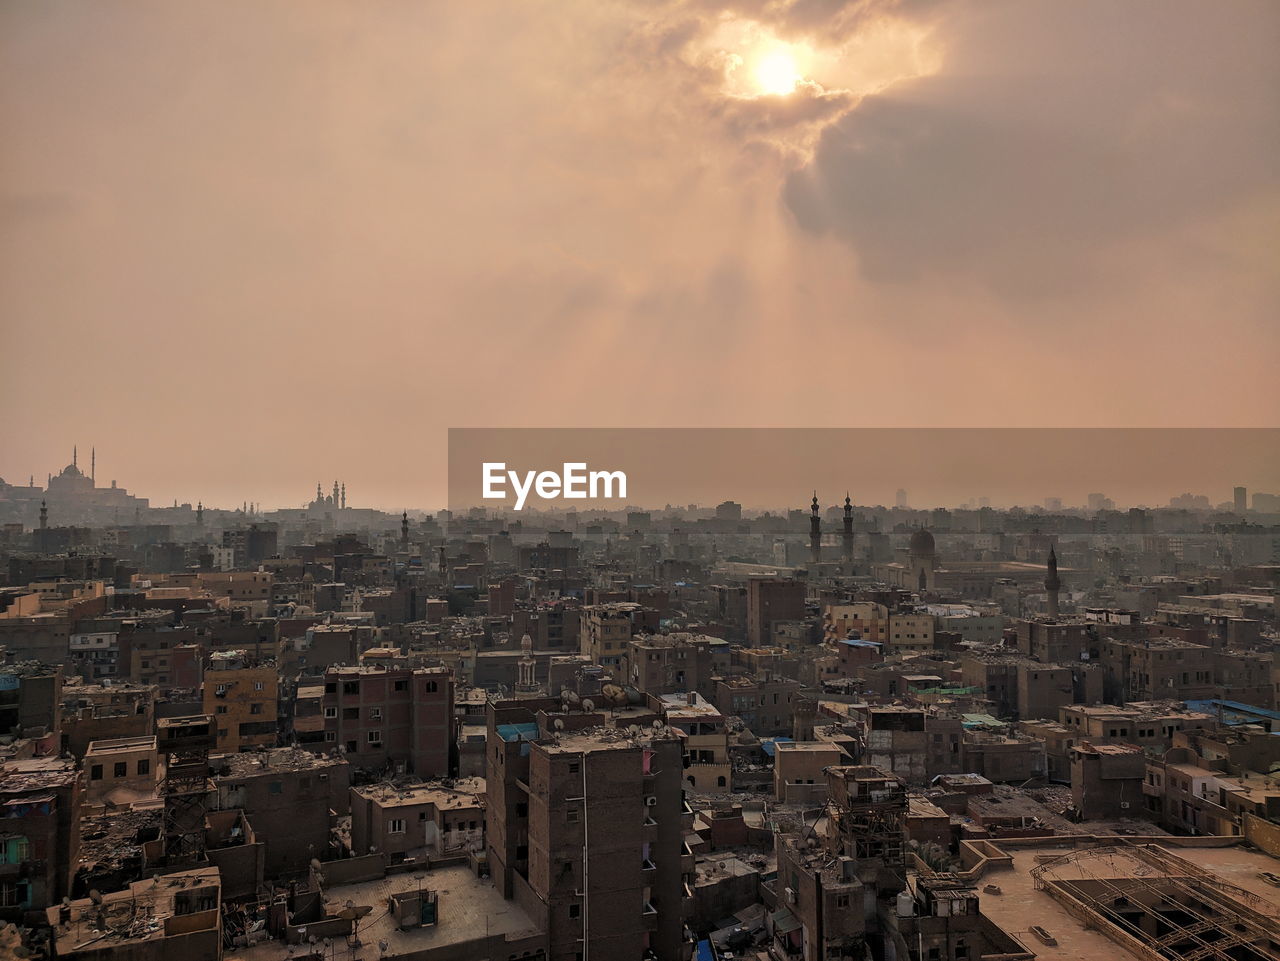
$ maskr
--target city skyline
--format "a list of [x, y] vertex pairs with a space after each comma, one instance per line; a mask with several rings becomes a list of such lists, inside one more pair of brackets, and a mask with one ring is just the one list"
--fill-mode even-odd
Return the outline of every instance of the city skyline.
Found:
[[[561, 431], [536, 429], [528, 431], [480, 430], [460, 432], [481, 438], [479, 445], [489, 443], [492, 436], [525, 438], [520, 442], [530, 450], [545, 442], [540, 439], [549, 434], [560, 439], [548, 447], [582, 451], [598, 449], [604, 437], [640, 435], [639, 447], [632, 460], [643, 460], [645, 445], [657, 441], [670, 450], [668, 438], [687, 433], [694, 439], [711, 435], [789, 438], [791, 456], [754, 479], [759, 488], [772, 492], [773, 500], [752, 494], [750, 484], [713, 481], [686, 482], [688, 490], [705, 494], [708, 487], [723, 487], [723, 495], [697, 497], [617, 498], [615, 502], [580, 505], [531, 501], [524, 509], [528, 514], [602, 511], [686, 509], [692, 506], [709, 511], [722, 501], [737, 501], [749, 513], [810, 509], [810, 496], [817, 496], [822, 513], [840, 508], [847, 495], [858, 508], [897, 508], [918, 511], [934, 509], [972, 510], [987, 507], [998, 510], [1093, 511], [1099, 495], [1111, 503], [1110, 509], [1173, 507], [1176, 498], [1207, 498], [1207, 506], [1196, 505], [1198, 509], [1213, 509], [1234, 503], [1236, 488], [1244, 488], [1247, 505], [1254, 494], [1277, 497], [1280, 490], [1280, 460], [1269, 452], [1276, 448], [1266, 439], [1280, 431], [1143, 431], [1139, 432], [1085, 431], [1030, 432], [1055, 437], [1079, 435], [1080, 443], [1095, 444], [1098, 438], [1121, 434], [1110, 442], [1114, 447], [1130, 446], [1139, 466], [1147, 464], [1143, 443], [1149, 446], [1180, 433], [1182, 442], [1169, 441], [1167, 447], [1177, 463], [1197, 465], [1181, 475], [1186, 483], [1147, 482], [1153, 493], [1144, 499], [1133, 495], [1132, 490], [1119, 484], [1113, 468], [1110, 485], [1078, 480], [1036, 492], [1026, 487], [1023, 497], [1012, 496], [1006, 484], [995, 497], [989, 490], [957, 491], [950, 497], [927, 493], [931, 489], [917, 462], [906, 473], [896, 474], [892, 462], [883, 466], [874, 484], [868, 489], [866, 468], [848, 473], [864, 483], [840, 485], [838, 474], [833, 477], [831, 459], [823, 455], [805, 462], [795, 456], [812, 437], [839, 436], [838, 430], [737, 430], [695, 429], [687, 432], [645, 429], [624, 429], [616, 432], [580, 430]], [[94, 488], [149, 499], [151, 508], [199, 504], [207, 510], [236, 510], [247, 504], [258, 513], [299, 508], [334, 495], [344, 507], [397, 513], [403, 510], [431, 513], [457, 501], [441, 496], [435, 504], [429, 495], [416, 502], [393, 503], [374, 496], [367, 499], [356, 489], [347, 503], [347, 483], [339, 478], [300, 486], [307, 492], [295, 502], [264, 501], [252, 492], [238, 499], [219, 500], [215, 493], [165, 497], [129, 479], [97, 480], [97, 446], [91, 444], [87, 469], [81, 462], [78, 445], [73, 445], [69, 463], [37, 480], [37, 474], [27, 473], [27, 485], [8, 478], [7, 484], [17, 487], [32, 486], [41, 490], [55, 478], [75, 474], [93, 482]], [[927, 447], [922, 441], [914, 452], [919, 459], [948, 458], [962, 473], [973, 465], [956, 464], [956, 446], [966, 446], [974, 436], [1019, 436], [1028, 432], [1013, 430], [981, 431], [966, 430], [946, 431], [905, 430], [888, 432], [855, 431], [860, 434], [886, 434], [901, 438], [899, 445], [922, 436], [935, 438]], [[725, 450], [691, 439], [684, 451], [688, 457], [701, 456], [726, 473], [734, 469]], [[1066, 445], [1050, 441], [1045, 446], [1056, 458], [1039, 472], [1043, 475], [1080, 454]], [[1215, 443], [1200, 452], [1213, 456], [1187, 457], [1187, 437], [1211, 437]], [[458, 508], [482, 506], [517, 520], [521, 514], [477, 498], [457, 503]], [[1231, 477], [1209, 464], [1222, 461], [1226, 449], [1232, 449], [1240, 464]], [[663, 493], [680, 492], [681, 479], [667, 481]], [[749, 456], [759, 442], [747, 440], [738, 456]], [[938, 442], [941, 437], [963, 439], [963, 444]], [[826, 481], [810, 493], [804, 484]], [[900, 449], [894, 456], [902, 456], [906, 449]], [[1141, 473], [1129, 481], [1145, 478]]]
[[[1275, 4], [938, 2], [784, 3], [629, 0], [388, 6], [376, 15], [338, 0], [291, 5], [11, 3], [0, 8], [0, 123], [10, 134], [0, 155], [0, 311], [10, 348], [0, 360], [0, 402], [9, 422], [0, 468], [6, 479], [59, 469], [69, 440], [110, 448], [111, 475], [178, 496], [234, 497], [249, 464], [270, 466], [251, 495], [280, 504], [334, 473], [371, 492], [383, 457], [394, 457], [404, 479], [384, 503], [409, 502], [451, 427], [488, 425], [1267, 426], [1280, 423], [1280, 396], [1267, 388], [1280, 347], [1280, 286], [1269, 250], [1276, 225], [1278, 115], [1264, 92], [1278, 89]], [[114, 425], [110, 442], [86, 417]]]

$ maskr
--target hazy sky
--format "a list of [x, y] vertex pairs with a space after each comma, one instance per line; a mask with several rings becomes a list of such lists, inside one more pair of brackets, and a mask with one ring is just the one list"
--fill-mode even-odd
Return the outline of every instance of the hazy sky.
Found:
[[444, 500], [447, 426], [1272, 425], [1279, 422], [1280, 292], [1280, 4], [1178, 0], [792, 0], [520, 0], [448, 2], [284, 0], [8, 0], [0, 6], [0, 475], [12, 483], [62, 468], [74, 444], [99, 448], [99, 475], [152, 498], [295, 505], [339, 477], [357, 506], [428, 506]]

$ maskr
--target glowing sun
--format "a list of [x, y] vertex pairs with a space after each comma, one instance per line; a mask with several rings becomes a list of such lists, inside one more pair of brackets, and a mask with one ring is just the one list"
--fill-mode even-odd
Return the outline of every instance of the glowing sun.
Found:
[[755, 65], [753, 75], [756, 88], [760, 94], [785, 96], [794, 90], [801, 77], [794, 58], [785, 51], [777, 50], [763, 56]]

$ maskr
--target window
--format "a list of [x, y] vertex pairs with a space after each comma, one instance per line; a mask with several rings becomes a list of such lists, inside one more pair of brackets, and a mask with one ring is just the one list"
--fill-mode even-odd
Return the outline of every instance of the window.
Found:
[[568, 766], [568, 770], [570, 774], [575, 774], [579, 773], [580, 769], [580, 763], [575, 761], [576, 762], [571, 762]]
[[324, 740], [327, 742], [332, 742], [336, 741], [336, 732], [330, 731], [324, 733]]
[[381, 744], [382, 739], [380, 730], [370, 730], [367, 735], [367, 739], [370, 744]]
[[113, 777], [118, 778], [127, 776], [127, 762], [115, 762], [113, 766]]
[[337, 716], [337, 707], [325, 707], [323, 710], [325, 719], [335, 719]]
[[273, 794], [283, 794], [283, 783], [279, 781], [274, 781], [268, 783], [268, 793]]
[[255, 681], [254, 684], [254, 691], [263, 691], [265, 688], [265, 683], [262, 681]]
[[224, 704], [219, 704], [221, 705], [216, 705], [216, 710], [215, 708], [217, 714], [224, 714], [228, 713], [228, 706]]
[[397, 818], [390, 820], [388, 829], [390, 834], [402, 834], [406, 832], [406, 823], [404, 819]]
[[253, 715], [261, 715], [263, 712], [263, 703], [251, 703], [250, 713]]
[[425, 693], [435, 693], [438, 689], [438, 685], [436, 681], [428, 681], [424, 686]]
[[382, 720], [382, 709], [377, 707], [370, 709], [370, 713], [369, 716], [370, 720]]
[[5, 839], [0, 845], [0, 864], [20, 864], [29, 857], [29, 843], [27, 838], [19, 836]]
[[137, 762], [136, 770], [138, 775], [146, 775], [150, 773], [150, 763], [149, 759], [142, 759]]
[[847, 894], [840, 894], [836, 896], [835, 903], [837, 908], [848, 908], [850, 904], [850, 896]]
[[350, 740], [346, 742], [346, 749], [348, 753], [356, 753], [359, 749], [358, 741], [354, 740]]
[[579, 811], [575, 808], [568, 808], [566, 811], [566, 821], [571, 823], [579, 821]]
[[581, 906], [577, 904], [570, 904], [568, 910], [568, 914], [571, 919], [576, 919], [580, 917], [581, 913]]
[[404, 679], [393, 681], [393, 690], [398, 692], [405, 691], [407, 687], [407, 683]]
[[359, 693], [359, 681], [347, 681], [343, 683], [343, 695], [355, 695]]
[[90, 780], [101, 780], [103, 776], [103, 769], [102, 765], [98, 764], [92, 766], [90, 770]]

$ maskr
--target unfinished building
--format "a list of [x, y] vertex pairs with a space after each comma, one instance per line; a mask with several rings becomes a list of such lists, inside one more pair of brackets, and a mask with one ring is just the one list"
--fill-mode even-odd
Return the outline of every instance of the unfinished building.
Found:
[[1275, 904], [1157, 846], [1122, 844], [1075, 850], [1047, 861], [1031, 871], [1036, 889], [1048, 893], [1074, 917], [1138, 957], [1152, 961], [1280, 961], [1280, 929]]

